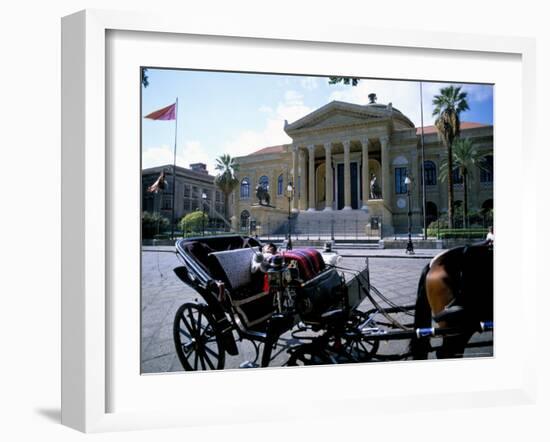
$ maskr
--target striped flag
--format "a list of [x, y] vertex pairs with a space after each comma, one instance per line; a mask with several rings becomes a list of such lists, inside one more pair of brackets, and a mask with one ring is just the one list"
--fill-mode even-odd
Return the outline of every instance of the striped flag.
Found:
[[160, 190], [164, 190], [165, 188], [166, 182], [165, 173], [166, 172], [162, 171], [157, 180], [152, 185], [147, 188], [147, 192], [153, 193], [157, 193]]
[[176, 102], [170, 105], [146, 115], [144, 118], [155, 120], [176, 120]]

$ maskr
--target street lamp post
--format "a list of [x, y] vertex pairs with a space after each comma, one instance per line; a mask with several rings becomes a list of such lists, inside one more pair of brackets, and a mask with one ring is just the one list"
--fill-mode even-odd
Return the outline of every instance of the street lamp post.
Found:
[[204, 238], [205, 234], [205, 205], [207, 198], [207, 196], [205, 192], [203, 192], [202, 195], [202, 235]]
[[412, 223], [411, 198], [410, 186], [412, 182], [408, 174], [405, 178], [404, 183], [407, 187], [408, 207], [408, 240], [406, 248], [406, 254], [414, 254], [414, 249], [412, 241], [411, 233]]
[[292, 248], [291, 233], [291, 202], [294, 196], [294, 187], [292, 182], [289, 182], [286, 190], [288, 202], [288, 235], [287, 250], [291, 250]]

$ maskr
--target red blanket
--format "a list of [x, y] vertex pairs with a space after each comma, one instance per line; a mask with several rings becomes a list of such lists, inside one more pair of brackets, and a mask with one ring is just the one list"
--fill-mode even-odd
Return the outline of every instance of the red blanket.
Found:
[[281, 254], [284, 258], [286, 263], [289, 264], [291, 260], [296, 260], [298, 265], [299, 273], [302, 280], [306, 281], [311, 279], [325, 269], [325, 264], [321, 254], [316, 249], [310, 248], [306, 248], [304, 249], [295, 249], [283, 252]]
[[[297, 262], [300, 278], [304, 281], [308, 281], [324, 270], [326, 266], [321, 254], [316, 249], [310, 248], [304, 249], [295, 249], [288, 251], [281, 252], [280, 254], [284, 259], [287, 265], [294, 260]], [[265, 273], [263, 289], [265, 292], [269, 291], [268, 275]]]

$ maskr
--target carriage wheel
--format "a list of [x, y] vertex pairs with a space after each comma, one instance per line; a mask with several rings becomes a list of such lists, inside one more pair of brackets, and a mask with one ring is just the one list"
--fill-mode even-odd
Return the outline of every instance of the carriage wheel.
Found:
[[286, 366], [306, 366], [313, 365], [332, 364], [337, 362], [332, 360], [329, 354], [317, 346], [310, 344], [303, 344], [293, 350], [290, 357], [287, 362]]
[[[361, 333], [347, 335], [344, 339], [344, 343], [343, 344], [346, 351], [353, 360], [355, 362], [366, 362], [372, 359], [376, 354], [379, 348], [380, 340], [369, 340]], [[357, 310], [354, 314], [352, 322], [353, 327], [356, 327], [367, 318], [366, 313]], [[367, 324], [372, 328], [377, 326], [376, 322], [373, 321]]]
[[183, 367], [186, 371], [207, 370], [223, 369], [225, 360], [225, 353], [221, 336], [214, 327], [215, 321], [207, 306], [203, 304], [191, 303], [185, 303], [179, 307], [175, 316], [173, 331], [176, 352]]
[[372, 359], [373, 356], [377, 353], [379, 346], [379, 340], [367, 340], [362, 337], [354, 337], [348, 339], [344, 344], [347, 352], [350, 356], [355, 362], [366, 362]]

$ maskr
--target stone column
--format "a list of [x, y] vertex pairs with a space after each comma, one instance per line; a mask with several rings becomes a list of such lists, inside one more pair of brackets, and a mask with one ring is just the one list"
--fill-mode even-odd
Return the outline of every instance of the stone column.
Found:
[[391, 206], [390, 189], [390, 175], [389, 152], [389, 137], [385, 136], [380, 138], [381, 148], [381, 155], [382, 187], [382, 197], [386, 204], [386, 205]]
[[344, 150], [344, 205], [343, 210], [351, 210], [351, 184], [350, 161], [350, 151], [351, 141], [348, 140], [343, 142]]
[[308, 148], [309, 159], [309, 163], [308, 182], [309, 180], [308, 189], [308, 194], [309, 206], [308, 211], [315, 211], [315, 145], [309, 145]]
[[368, 210], [367, 203], [369, 199], [370, 183], [370, 179], [368, 171], [368, 143], [369, 141], [367, 137], [362, 140], [362, 193], [363, 197], [362, 202], [362, 210]]
[[[273, 179], [272, 183], [270, 183], [270, 192], [269, 192], [271, 200], [271, 204], [275, 206], [278, 206], [277, 202], [278, 196], [279, 198], [278, 191], [278, 179], [280, 174], [281, 176], [281, 170], [275, 167], [272, 173]], [[286, 186], [285, 188], [284, 178], [283, 181], [283, 196]]]
[[325, 163], [325, 172], [326, 170], [325, 179], [325, 185], [326, 187], [325, 191], [326, 205], [324, 210], [328, 211], [332, 210], [333, 200], [333, 176], [332, 169], [331, 152], [332, 144], [328, 143], [324, 145], [326, 158]]
[[302, 148], [299, 152], [300, 176], [300, 191], [299, 204], [300, 202], [299, 208], [303, 211], [307, 209], [307, 204], [306, 181], [306, 169], [305, 152]]
[[[298, 168], [298, 146], [294, 145], [292, 147], [292, 161], [293, 173], [292, 178], [293, 186], [295, 186], [295, 191], [296, 189], [297, 182], [298, 172], [297, 174]], [[298, 211], [298, 199], [296, 195], [295, 195], [292, 201], [292, 211]]]
[[411, 190], [411, 195], [412, 201], [413, 211], [418, 212], [421, 210], [421, 194], [422, 188], [420, 176], [421, 170], [419, 170], [419, 165], [418, 156], [417, 152], [412, 152], [410, 160], [410, 170], [408, 171], [409, 175], [413, 181]]

